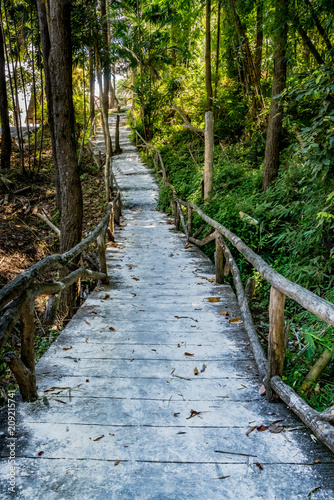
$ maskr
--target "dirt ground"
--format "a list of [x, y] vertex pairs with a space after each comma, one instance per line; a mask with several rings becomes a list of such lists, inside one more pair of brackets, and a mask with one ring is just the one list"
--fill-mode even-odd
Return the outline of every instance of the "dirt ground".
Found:
[[[46, 223], [36, 216], [35, 212], [43, 213], [55, 226], [59, 227], [59, 215], [56, 204], [56, 192], [50, 144], [46, 141], [42, 157], [40, 173], [29, 171], [27, 157], [25, 163], [27, 172], [22, 175], [22, 167], [18, 153], [14, 152], [12, 156], [12, 170], [0, 172], [0, 288], [12, 280], [20, 273], [48, 255], [59, 252], [59, 237]], [[83, 237], [87, 236], [91, 230], [95, 228], [104, 215], [106, 207], [104, 200], [103, 175], [97, 168], [87, 151], [84, 156], [80, 173], [82, 185], [84, 210]], [[43, 325], [42, 320], [46, 301], [44, 297], [36, 301], [36, 322], [35, 327], [36, 343], [36, 358], [38, 359], [47, 349], [61, 330], [64, 318], [58, 317], [56, 324], [49, 328]], [[6, 402], [8, 390], [16, 387], [15, 381], [5, 363], [1, 363], [1, 352], [0, 355], [0, 407]], [[20, 335], [18, 324], [5, 347], [4, 351], [20, 349]]]

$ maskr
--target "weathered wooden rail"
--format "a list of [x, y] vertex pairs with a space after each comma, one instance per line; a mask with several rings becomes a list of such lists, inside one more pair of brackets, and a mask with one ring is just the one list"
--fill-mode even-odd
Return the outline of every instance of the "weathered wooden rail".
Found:
[[[238, 300], [244, 323], [268, 400], [274, 402], [278, 397], [282, 399], [314, 433], [321, 440], [334, 452], [334, 406], [320, 413], [314, 410], [289, 386], [283, 382], [282, 378], [287, 342], [284, 313], [286, 296], [294, 300], [305, 309], [330, 325], [334, 325], [334, 305], [318, 296], [301, 286], [289, 280], [273, 269], [237, 236], [225, 227], [205, 214], [197, 205], [182, 200], [178, 198], [174, 187], [168, 182], [164, 163], [160, 151], [145, 141], [141, 135], [136, 131], [137, 136], [142, 140], [145, 147], [154, 151], [154, 164], [156, 168], [162, 175], [163, 184], [171, 189], [173, 213], [177, 230], [182, 226], [188, 241], [198, 246], [203, 246], [214, 240], [216, 245], [215, 257], [216, 275], [216, 283], [222, 283], [225, 276], [231, 272]], [[243, 256], [271, 285], [269, 309], [268, 359], [266, 358], [254, 326], [249, 306], [254, 284], [250, 279], [244, 289], [238, 267], [228, 246], [226, 240], [230, 242]], [[211, 228], [201, 241], [198, 237], [204, 229], [203, 225], [194, 235], [192, 230], [193, 222], [193, 211]]]
[[[35, 370], [34, 331], [34, 312], [35, 300], [42, 295], [49, 296], [44, 318], [44, 324], [51, 324], [55, 321], [62, 292], [81, 279], [90, 279], [99, 280], [104, 283], [108, 280], [106, 257], [106, 246], [105, 242], [107, 233], [110, 240], [114, 242], [114, 233], [115, 223], [119, 224], [122, 206], [120, 192], [112, 170], [105, 167], [110, 177], [108, 182], [109, 194], [109, 202], [105, 216], [90, 235], [66, 253], [51, 255], [33, 265], [0, 290], [0, 350], [3, 349], [15, 326], [20, 321], [21, 352], [19, 357], [13, 352], [4, 353], [3, 359], [9, 367], [14, 375], [19, 386], [23, 401], [31, 402], [37, 399], [37, 394]], [[99, 258], [99, 271], [94, 271], [84, 267], [83, 259], [81, 259], [81, 267], [74, 263], [87, 248], [96, 242]], [[55, 281], [43, 281], [43, 274], [62, 269], [62, 279]]]

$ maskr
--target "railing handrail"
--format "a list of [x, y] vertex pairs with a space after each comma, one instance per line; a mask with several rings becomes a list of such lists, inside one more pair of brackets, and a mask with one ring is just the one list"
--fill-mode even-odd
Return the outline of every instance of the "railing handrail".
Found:
[[190, 207], [198, 213], [202, 219], [216, 229], [221, 235], [226, 237], [232, 244], [243, 256], [270, 284], [290, 298], [296, 301], [305, 309], [314, 314], [322, 320], [334, 326], [334, 304], [320, 297], [309, 290], [283, 276], [267, 264], [262, 257], [257, 254], [240, 238], [224, 226], [208, 216], [196, 205], [192, 203], [177, 199], [180, 204], [186, 207]]
[[[289, 297], [297, 302], [307, 310], [329, 324], [334, 326], [334, 304], [320, 297], [309, 290], [294, 282], [285, 277], [272, 268], [242, 240], [231, 231], [204, 213], [196, 204], [184, 201], [178, 198], [174, 187], [168, 181], [163, 183], [173, 190], [173, 201], [196, 211], [201, 218], [229, 240], [232, 244], [259, 273], [273, 286]], [[145, 141], [138, 131], [137, 134], [146, 146], [150, 148], [156, 152], [160, 160], [161, 167], [163, 174], [163, 179], [167, 179], [165, 167], [161, 157], [161, 152], [156, 148]], [[192, 237], [189, 237], [190, 242]]]
[[[48, 295], [49, 297], [44, 317], [44, 324], [52, 324], [55, 320], [60, 302], [61, 293], [67, 288], [82, 278], [88, 278], [98, 280], [105, 284], [108, 280], [105, 239], [107, 232], [112, 242], [114, 240], [114, 230], [115, 222], [119, 224], [121, 213], [121, 199], [120, 190], [111, 168], [105, 168], [109, 176], [109, 203], [104, 217], [93, 231], [73, 248], [62, 254], [56, 254], [49, 256], [38, 262], [23, 272], [0, 290], [0, 310], [3, 314], [0, 320], [0, 350], [4, 347], [17, 322], [21, 317], [21, 356], [19, 357], [13, 352], [8, 352], [2, 357], [13, 373], [18, 383], [24, 401], [33, 401], [37, 399], [37, 392], [35, 370], [34, 337], [34, 307], [35, 299], [41, 295]], [[99, 271], [94, 271], [75, 265], [68, 266], [78, 256], [91, 244], [96, 241], [99, 258]], [[60, 269], [65, 267], [70, 268], [68, 274], [58, 281], [46, 282], [41, 282], [39, 278], [42, 274], [51, 269]], [[115, 195], [111, 201], [110, 197], [115, 194], [111, 187], [116, 185]]]
[[[334, 453], [334, 427], [330, 424], [334, 422], [334, 406], [322, 412], [318, 412], [310, 407], [292, 388], [283, 382], [282, 378], [287, 338], [285, 334], [284, 311], [285, 295], [296, 301], [303, 307], [331, 325], [334, 325], [334, 305], [303, 287], [289, 280], [273, 269], [242, 240], [228, 229], [207, 215], [194, 203], [186, 202], [178, 198], [174, 187], [168, 182], [165, 168], [160, 151], [145, 141], [140, 134], [136, 131], [137, 136], [143, 141], [146, 147], [155, 151], [154, 163], [160, 162], [162, 172], [163, 184], [171, 188], [172, 194], [173, 211], [176, 228], [182, 225], [188, 241], [201, 246], [215, 239], [216, 243], [215, 261], [216, 269], [216, 283], [222, 283], [225, 270], [223, 263], [223, 255], [226, 260], [228, 269], [232, 274], [239, 306], [243, 317], [245, 329], [247, 333], [264, 387], [269, 401], [274, 401], [278, 396], [286, 403], [326, 446]], [[239, 270], [230, 250], [225, 242], [224, 236], [244, 257], [271, 285], [269, 312], [268, 359], [267, 361], [254, 326], [248, 302], [252, 294], [252, 284], [250, 279], [244, 290]], [[192, 237], [192, 214], [193, 210], [207, 223], [215, 230], [213, 234], [208, 234], [201, 240]], [[188, 209], [188, 224], [184, 221], [181, 205]], [[198, 236], [205, 227], [201, 226]]]

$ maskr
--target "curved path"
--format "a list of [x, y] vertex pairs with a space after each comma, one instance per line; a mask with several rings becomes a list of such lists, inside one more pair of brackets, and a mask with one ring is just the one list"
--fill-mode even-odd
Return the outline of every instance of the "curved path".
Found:
[[[109, 285], [94, 291], [37, 366], [40, 400], [30, 404], [16, 404], [16, 496], [25, 499], [219, 499], [328, 499], [334, 497], [333, 478], [334, 459], [330, 452], [312, 438], [307, 428], [282, 404], [268, 404], [259, 394], [259, 381], [243, 325], [228, 322], [240, 315], [235, 297], [229, 285], [215, 285], [213, 265], [199, 250], [186, 244], [184, 236], [176, 231], [170, 219], [156, 209], [157, 185], [128, 139], [129, 131], [124, 125], [121, 130], [121, 144], [125, 151], [112, 161], [125, 202], [122, 224], [116, 235], [117, 246], [108, 245]], [[8, 444], [5, 416], [2, 411], [3, 424], [0, 498], [14, 497], [8, 491]], [[280, 419], [284, 432], [274, 433], [264, 427], [245, 435], [254, 426], [267, 426]], [[207, 297], [219, 297], [216, 302], [207, 301]]]

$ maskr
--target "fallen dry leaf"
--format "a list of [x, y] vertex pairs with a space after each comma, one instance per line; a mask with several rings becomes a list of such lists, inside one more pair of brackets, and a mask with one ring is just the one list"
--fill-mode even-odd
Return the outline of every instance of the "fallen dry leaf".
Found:
[[111, 296], [107, 293], [105, 293], [105, 295], [103, 299], [104, 300], [110, 297]]
[[185, 352], [184, 355], [187, 356], [193, 356], [195, 355], [187, 352]]
[[112, 327], [109, 327], [110, 332], [111, 331], [115, 331], [116, 330]]
[[260, 432], [266, 431], [268, 428], [268, 426], [262, 425], [258, 426], [255, 428]]
[[90, 323], [86, 320], [83, 321], [90, 326]]
[[86, 379], [86, 382], [89, 382], [89, 379]]
[[230, 319], [229, 322], [229, 323], [236, 324], [241, 324], [244, 322], [239, 318], [232, 318], [234, 319]]
[[88, 338], [86, 338], [85, 341], [85, 343], [88, 343]]
[[130, 269], [138, 267], [138, 265], [128, 264], [126, 264], [128, 268], [129, 266]]
[[220, 314], [224, 316], [228, 316], [228, 311], [221, 311]]
[[179, 344], [176, 346], [179, 348], [182, 346]]
[[190, 410], [190, 416], [185, 419], [190, 419], [194, 417], [195, 416], [199, 416], [201, 412], [198, 412], [194, 410]]
[[44, 451], [40, 451], [39, 453], [38, 451], [38, 456], [40, 456], [44, 454]]
[[195, 366], [194, 371], [194, 375], [196, 375], [197, 377], [198, 373], [199, 373], [197, 368]]
[[114, 464], [114, 466], [117, 466], [120, 462], [120, 460], [116, 460]]
[[98, 441], [104, 437], [104, 435], [101, 436], [93, 440], [94, 442]]
[[204, 363], [202, 366], [201, 373], [203, 373], [207, 367]]
[[262, 396], [264, 396], [266, 393], [266, 389], [264, 385], [262, 384], [259, 390], [259, 394]]
[[246, 433], [246, 436], [250, 436], [248, 435], [256, 429], [256, 426], [252, 426]]
[[180, 412], [177, 412], [172, 415], [175, 417], [175, 418], [179, 416], [177, 415], [180, 415]]
[[107, 243], [107, 246], [111, 246], [118, 247], [118, 245], [114, 242], [111, 241]]
[[63, 401], [58, 399], [54, 399], [54, 401], [61, 402], [59, 403], [67, 404], [67, 403]]
[[206, 297], [205, 300], [210, 301], [208, 302], [214, 303], [219, 302], [221, 299], [221, 297]]
[[255, 465], [261, 470], [263, 470], [263, 469], [262, 465], [258, 462], [257, 461]]
[[67, 348], [65, 347], [62, 349], [65, 351], [72, 349], [72, 346], [68, 347]]
[[279, 420], [278, 420], [271, 423], [269, 427], [269, 431], [272, 433], [280, 433], [284, 430], [286, 426], [282, 425], [276, 425], [284, 420], [281, 420], [283, 419]]
[[215, 279], [217, 278], [213, 277], [207, 280], [210, 282], [214, 282], [217, 280]]
[[140, 279], [135, 277], [131, 278], [136, 281], [139, 281]]

